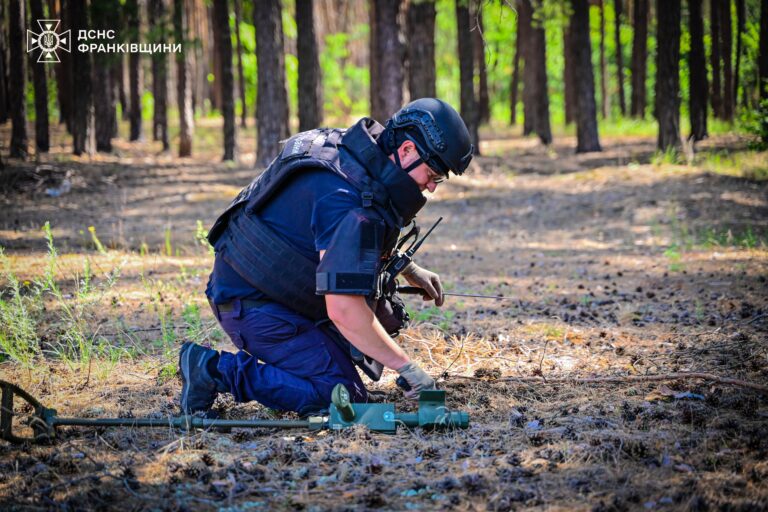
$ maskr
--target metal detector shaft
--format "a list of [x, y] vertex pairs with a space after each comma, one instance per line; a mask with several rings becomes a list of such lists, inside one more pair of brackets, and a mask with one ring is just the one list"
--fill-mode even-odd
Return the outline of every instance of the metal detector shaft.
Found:
[[101, 418], [97, 419], [83, 418], [54, 417], [52, 421], [53, 426], [117, 427], [169, 427], [185, 429], [200, 428], [310, 428], [310, 422], [306, 420], [232, 420], [210, 419], [188, 416], [157, 418]]
[[[161, 427], [185, 430], [220, 428], [281, 428], [285, 429], [302, 428], [312, 430], [328, 429], [338, 430], [357, 425], [363, 425], [376, 432], [395, 433], [398, 426], [440, 429], [468, 428], [470, 418], [466, 412], [448, 410], [445, 405], [445, 391], [434, 390], [422, 391], [419, 400], [419, 410], [415, 413], [397, 413], [393, 404], [350, 403], [348, 390], [340, 383], [333, 390], [332, 402], [327, 413], [310, 416], [304, 420], [234, 420], [210, 419], [189, 415], [161, 418], [86, 418], [58, 417], [55, 409], [46, 407], [17, 385], [0, 380], [1, 397], [0, 418], [0, 439], [14, 443], [43, 442], [55, 439], [57, 426], [104, 427]], [[14, 419], [17, 415], [26, 419], [26, 424], [35, 434], [31, 437], [21, 437], [14, 432]], [[15, 413], [14, 402], [15, 397], [27, 403], [34, 412], [22, 414]]]
[[[443, 295], [450, 296], [463, 297], [480, 298], [500, 300], [516, 300], [514, 297], [503, 297], [478, 294], [472, 294], [449, 292], [443, 292]], [[427, 293], [424, 289], [413, 286], [397, 286], [397, 292], [404, 294], [418, 294], [422, 295]]]

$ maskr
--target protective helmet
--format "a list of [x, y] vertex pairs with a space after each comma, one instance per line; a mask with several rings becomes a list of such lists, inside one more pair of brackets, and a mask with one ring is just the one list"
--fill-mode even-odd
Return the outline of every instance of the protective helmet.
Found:
[[444, 101], [433, 98], [421, 98], [408, 104], [393, 115], [386, 125], [387, 149], [394, 152], [397, 161], [397, 148], [406, 140], [410, 140], [415, 144], [421, 160], [434, 170], [447, 178], [449, 171], [461, 175], [467, 168], [472, 158], [474, 150], [467, 127], [457, 111]]

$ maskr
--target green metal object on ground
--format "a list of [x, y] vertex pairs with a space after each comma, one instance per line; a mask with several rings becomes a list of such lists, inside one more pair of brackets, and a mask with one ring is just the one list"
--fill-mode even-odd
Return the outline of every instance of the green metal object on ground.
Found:
[[[393, 404], [351, 403], [348, 390], [340, 383], [335, 387], [332, 394], [332, 403], [327, 415], [311, 416], [303, 420], [235, 420], [209, 419], [188, 415], [164, 418], [76, 418], [58, 417], [55, 409], [45, 407], [37, 400], [15, 384], [0, 380], [2, 392], [0, 414], [0, 438], [12, 443], [43, 442], [54, 440], [58, 426], [105, 427], [170, 427], [184, 430], [201, 429], [244, 428], [301, 428], [313, 430], [329, 429], [339, 430], [361, 424], [373, 431], [394, 434], [399, 426], [433, 429], [464, 429], [469, 427], [469, 416], [467, 412], [449, 411], [445, 404], [445, 391], [434, 390], [421, 392], [418, 411], [413, 413], [397, 413]], [[14, 398], [20, 398], [32, 408], [33, 412], [24, 414], [28, 426], [34, 434], [29, 438], [14, 434]]]

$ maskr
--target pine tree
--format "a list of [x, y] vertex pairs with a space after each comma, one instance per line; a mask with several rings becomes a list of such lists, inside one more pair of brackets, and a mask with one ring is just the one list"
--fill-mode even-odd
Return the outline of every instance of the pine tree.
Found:
[[655, 110], [659, 125], [657, 148], [663, 151], [680, 146], [679, 115], [679, 76], [681, 0], [657, 0], [657, 47], [656, 64], [657, 70], [655, 95], [656, 99]]
[[254, 5], [254, 24], [256, 31], [256, 46], [258, 66], [258, 83], [256, 111], [258, 142], [256, 165], [265, 168], [279, 152], [279, 141], [288, 137], [288, 103], [285, 82], [284, 43], [281, 13], [282, 9], [280, 0], [263, 0]]
[[310, 130], [321, 125], [323, 117], [323, 102], [321, 72], [314, 21], [313, 0], [296, 0], [297, 45], [298, 65], [298, 103], [299, 127], [300, 131]]
[[216, 46], [219, 55], [220, 77], [217, 81], [220, 85], [221, 99], [221, 109], [224, 120], [224, 150], [223, 161], [234, 160], [236, 152], [236, 128], [234, 102], [234, 76], [232, 67], [233, 61], [231, 34], [229, 23], [229, 9], [227, 0], [214, 0], [213, 8], [214, 14], [214, 31], [217, 42]]
[[574, 82], [575, 86], [576, 107], [575, 111], [577, 132], [577, 153], [596, 151], [601, 151], [598, 135], [596, 112], [594, 76], [591, 60], [591, 47], [589, 27], [589, 5], [588, 0], [572, 0], [573, 14], [571, 18], [571, 41], [573, 49]]

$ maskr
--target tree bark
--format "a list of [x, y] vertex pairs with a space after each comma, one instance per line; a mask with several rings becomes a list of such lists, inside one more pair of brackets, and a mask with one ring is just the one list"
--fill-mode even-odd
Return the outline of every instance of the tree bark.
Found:
[[710, 0], [710, 19], [711, 51], [710, 55], [712, 74], [711, 95], [710, 95], [713, 114], [719, 118], [723, 118], [723, 99], [721, 80], [722, 76], [721, 63], [720, 17], [719, 0]]
[[241, 128], [247, 128], [247, 106], [245, 84], [242, 57], [242, 48], [240, 32], [240, 23], [242, 19], [242, 11], [241, 0], [234, 0], [235, 24], [236, 47], [238, 72], [239, 93], [241, 104]]
[[7, 36], [8, 20], [8, 8], [6, 2], [0, 1], [0, 124], [4, 124], [9, 120], [10, 106], [9, 88], [8, 77], [8, 70], [9, 62]]
[[691, 48], [689, 56], [689, 109], [691, 129], [691, 137], [695, 142], [704, 139], [707, 135], [707, 92], [708, 88], [705, 51], [704, 46], [704, 31], [702, 15], [702, 0], [689, 0], [689, 29], [691, 40]]
[[323, 115], [323, 103], [321, 71], [319, 60], [318, 47], [314, 23], [313, 0], [296, 0], [297, 45], [298, 63], [298, 99], [299, 131], [306, 131], [322, 125]]
[[648, 0], [634, 0], [634, 32], [632, 54], [631, 71], [632, 91], [630, 109], [630, 116], [638, 118], [644, 118], [646, 106], [646, 94], [647, 50], [648, 28], [648, 18], [649, 4]]
[[288, 120], [289, 111], [285, 81], [284, 48], [280, 0], [263, 0], [254, 6], [254, 24], [256, 31], [256, 42], [258, 70], [257, 110], [256, 110], [258, 142], [256, 165], [265, 168], [273, 158], [277, 156], [280, 150], [279, 141], [287, 138], [289, 133]]
[[572, 0], [573, 14], [571, 20], [571, 39], [573, 50], [574, 79], [576, 102], [575, 108], [577, 136], [577, 153], [601, 151], [598, 134], [593, 69], [591, 59], [591, 49], [588, 0]]
[[663, 151], [680, 146], [679, 118], [679, 73], [681, 0], [657, 0], [657, 46], [656, 65], [657, 69], [656, 86], [656, 99], [655, 110], [659, 125], [659, 129], [657, 145], [658, 149]]
[[19, 1], [11, 1], [9, 11], [9, 41], [10, 63], [10, 100], [12, 127], [10, 150], [10, 157], [25, 159], [28, 155], [28, 145], [25, 85], [26, 81], [26, 62], [27, 58], [24, 46], [26, 25], [25, 20], [25, 2]]
[[470, 30], [469, 0], [456, 0], [455, 8], [456, 12], [458, 50], [460, 74], [460, 111], [469, 131], [476, 154], [479, 154], [479, 138], [478, 133], [479, 115], [477, 102], [475, 96], [473, 76], [474, 76], [474, 53], [472, 37]]
[[408, 54], [408, 62], [409, 66], [408, 81], [410, 100], [428, 97], [436, 97], [435, 44], [434, 40], [436, 13], [434, 0], [412, 0], [409, 5], [407, 14]]
[[760, 18], [758, 70], [759, 96], [761, 101], [768, 99], [768, 4], [761, 1]]
[[[111, 72], [114, 90], [113, 93], [113, 97], [120, 103], [121, 109], [121, 118], [125, 121], [129, 119], [129, 106], [125, 88], [124, 77], [124, 66], [125, 64], [123, 55], [117, 55], [114, 63], [113, 64]], [[115, 124], [115, 129], [114, 136], [117, 136], [117, 127]]]
[[615, 41], [618, 91], [620, 112], [622, 116], [626, 116], [626, 106], [624, 86], [623, 50], [621, 39], [621, 20], [623, 8], [623, 0], [614, 0], [615, 20]]
[[563, 31], [564, 63], [564, 74], [563, 78], [564, 86], [564, 107], [565, 125], [571, 124], [575, 118], [576, 95], [575, 90], [573, 45], [571, 33], [571, 29], [570, 24], [565, 26]]
[[474, 13], [474, 20], [470, 22], [471, 33], [473, 41], [474, 63], [478, 78], [477, 106], [478, 114], [478, 124], [483, 124], [490, 121], [490, 104], [485, 50], [484, 31], [482, 12], [482, 1], [474, 4], [470, 14]]
[[535, 67], [530, 64], [532, 58], [530, 54], [532, 49], [532, 23], [533, 9], [530, 0], [518, 0], [518, 36], [520, 39], [520, 52], [523, 63], [522, 77], [523, 87], [522, 95], [523, 109], [523, 136], [529, 135], [535, 131], [535, 98], [537, 85], [536, 85], [533, 71]]
[[234, 76], [232, 67], [233, 59], [231, 32], [229, 22], [229, 13], [228, 0], [214, 0], [213, 9], [215, 18], [213, 26], [217, 42], [216, 46], [219, 56], [220, 74], [217, 78], [220, 87], [221, 101], [221, 109], [224, 121], [224, 150], [223, 161], [234, 160], [236, 152], [236, 125], [234, 103]]
[[520, 65], [521, 59], [521, 42], [519, 16], [518, 17], [517, 31], [515, 37], [515, 50], [513, 60], [513, 71], [511, 80], [510, 95], [510, 124], [515, 126], [517, 119], [517, 110], [519, 86]]
[[720, 30], [721, 48], [723, 60], [723, 109], [722, 111], [724, 120], [731, 122], [733, 118], [734, 103], [733, 88], [732, 47], [732, 28], [731, 5], [730, 0], [722, 0], [719, 2], [720, 14]]
[[[129, 121], [130, 119], [130, 132], [129, 141], [136, 141], [143, 138], [142, 115], [142, 107], [141, 102], [143, 81], [140, 54], [135, 52], [129, 54], [129, 86], [130, 108]], [[128, 25], [129, 38], [137, 40], [140, 33], [140, 12], [137, 0], [126, 0], [125, 7]]]
[[[92, 92], [92, 69], [90, 53], [72, 51], [73, 103], [72, 124], [73, 152], [76, 156], [83, 153], [93, 154], [95, 147], [95, 121]], [[90, 26], [86, 4], [86, 0], [70, 0], [69, 5], [70, 16], [74, 27], [78, 27], [78, 30], [87, 30]]]
[[214, 81], [210, 82], [209, 97], [213, 110], [221, 111], [223, 95], [222, 88], [222, 81], [221, 77], [222, 71], [221, 51], [218, 46], [220, 41], [215, 27], [216, 23], [215, 6], [206, 4], [207, 18], [210, 20], [207, 26], [209, 39], [212, 43], [208, 49], [209, 53], [208, 57], [212, 65]]
[[[48, 100], [46, 69], [45, 65], [37, 63], [36, 51], [29, 54], [30, 62], [33, 72], [34, 99], [36, 120], [35, 118], [35, 136], [37, 152], [48, 152], [50, 145], [49, 137]], [[44, 13], [42, 2], [41, 0], [30, 0], [30, 25], [37, 25], [36, 20], [47, 19]]]
[[[168, 96], [168, 59], [166, 53], [154, 53], [152, 57], [153, 89], [155, 95], [153, 120], [155, 140], [161, 141], [164, 152], [170, 149], [168, 131], [168, 116], [167, 112]], [[165, 0], [151, 0], [155, 18], [153, 22], [159, 43], [166, 43], [168, 34], [167, 27], [167, 14]]]
[[399, 40], [399, 28], [398, 18], [401, 0], [369, 0], [372, 51], [370, 55], [376, 58], [370, 58], [371, 74], [371, 111], [373, 118], [382, 122], [389, 118], [402, 106], [403, 98], [402, 92], [404, 79], [403, 68], [404, 52]]
[[[96, 150], [100, 152], [112, 152], [111, 140], [115, 133], [116, 115], [113, 97], [114, 93], [112, 84], [111, 69], [116, 56], [104, 53], [94, 53], [93, 83], [93, 98], [95, 117], [95, 136]], [[92, 21], [94, 29], [101, 30], [110, 29], [115, 12], [119, 12], [120, 6], [119, 2], [108, 0], [101, 0], [91, 4]]]
[[607, 119], [609, 117], [610, 109], [607, 81], [607, 69], [605, 51], [605, 9], [604, 0], [598, 0], [600, 12], [600, 35], [599, 52], [601, 87], [601, 111], [603, 119]]
[[[524, 108], [526, 119], [530, 116], [533, 131], [537, 134], [543, 144], [550, 144], [552, 139], [549, 116], [549, 105], [546, 66], [545, 31], [538, 21], [534, 25], [533, 21], [534, 5], [531, 0], [521, 0], [521, 18], [523, 10], [528, 21], [526, 30], [522, 31], [526, 36], [528, 40], [525, 45], [526, 49], [523, 55], [525, 61], [523, 71], [523, 82], [524, 86], [523, 101], [530, 104], [528, 108]], [[536, 6], [541, 5], [537, 1]]]
[[739, 90], [740, 75], [741, 69], [741, 58], [743, 43], [743, 35], [745, 31], [746, 13], [745, 0], [736, 0], [737, 14], [737, 32], [736, 39], [737, 43], [735, 68], [734, 77], [733, 93], [734, 109], [736, 109], [739, 102], [738, 94]]
[[[53, 67], [56, 74], [57, 92], [57, 98], [59, 106], [59, 124], [64, 124], [68, 133], [72, 133], [71, 123], [72, 119], [72, 53], [63, 51], [57, 53], [61, 62], [57, 65]], [[58, 7], [57, 16], [61, 21], [60, 27], [71, 27], [68, 5], [68, 0], [61, 0], [57, 3]], [[75, 37], [75, 33], [73, 32], [71, 37]], [[72, 46], [75, 46], [74, 41]]]
[[192, 148], [194, 125], [194, 121], [191, 97], [192, 87], [192, 81], [190, 76], [190, 49], [185, 37], [189, 30], [189, 19], [183, 0], [174, 0], [173, 24], [174, 28], [174, 39], [177, 44], [182, 44], [182, 52], [175, 54], [177, 70], [176, 76], [177, 80], [177, 106], [179, 113], [179, 157], [192, 156]]
[[765, 103], [768, 99], [768, 2], [761, 2], [760, 17], [759, 51], [758, 64], [758, 78], [761, 118], [761, 131], [763, 144], [768, 144], [768, 109], [765, 108]]

